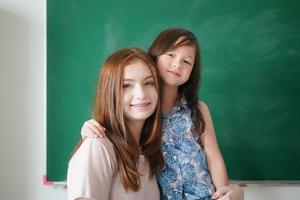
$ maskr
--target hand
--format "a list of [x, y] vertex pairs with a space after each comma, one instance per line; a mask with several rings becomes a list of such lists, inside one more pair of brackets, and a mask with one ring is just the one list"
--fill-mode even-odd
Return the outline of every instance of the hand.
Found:
[[103, 137], [105, 136], [105, 128], [100, 125], [96, 120], [92, 119], [86, 121], [83, 125], [81, 129], [81, 134], [82, 138], [88, 137], [92, 138]]
[[243, 200], [244, 198], [244, 193], [242, 188], [238, 185], [230, 185], [228, 186], [224, 186], [218, 190], [213, 194], [212, 199], [225, 200]]

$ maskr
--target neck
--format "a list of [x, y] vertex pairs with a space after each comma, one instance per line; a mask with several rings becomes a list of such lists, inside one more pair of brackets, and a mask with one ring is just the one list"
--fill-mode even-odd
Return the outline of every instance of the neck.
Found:
[[143, 126], [145, 122], [144, 120], [142, 121], [128, 121], [127, 125], [129, 130], [137, 143], [138, 145], [140, 141], [140, 138]]
[[178, 103], [179, 99], [179, 94], [177, 85], [176, 87], [173, 86], [163, 85], [163, 89], [162, 108], [162, 112], [165, 113], [169, 113], [174, 106]]

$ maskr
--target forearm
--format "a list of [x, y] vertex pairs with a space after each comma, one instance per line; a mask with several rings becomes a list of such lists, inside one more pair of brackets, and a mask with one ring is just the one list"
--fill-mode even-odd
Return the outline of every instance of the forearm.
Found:
[[204, 102], [201, 102], [199, 108], [205, 120], [205, 130], [201, 135], [201, 143], [204, 149], [208, 166], [209, 171], [212, 178], [213, 183], [216, 189], [218, 189], [224, 186], [228, 185], [228, 178], [226, 169], [224, 161], [218, 145], [217, 140], [215, 133], [213, 124], [208, 108]]
[[221, 154], [215, 155], [210, 156], [210, 154], [209, 150], [205, 150], [207, 159], [208, 168], [214, 185], [216, 189], [217, 190], [222, 187], [228, 185], [228, 177], [224, 161]]

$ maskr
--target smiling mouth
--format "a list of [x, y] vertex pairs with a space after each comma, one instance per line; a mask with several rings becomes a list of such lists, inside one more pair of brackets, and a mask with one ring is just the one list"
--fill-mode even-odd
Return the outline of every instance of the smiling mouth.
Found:
[[174, 71], [168, 70], [168, 72], [176, 76], [180, 77], [180, 74], [179, 73]]
[[151, 102], [147, 102], [145, 103], [132, 104], [129, 106], [133, 107], [140, 108], [146, 107], [151, 104], [149, 103]]

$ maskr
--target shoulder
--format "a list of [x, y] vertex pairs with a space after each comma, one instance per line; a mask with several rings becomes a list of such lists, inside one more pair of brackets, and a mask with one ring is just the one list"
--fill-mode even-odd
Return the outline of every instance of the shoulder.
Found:
[[199, 101], [198, 106], [199, 109], [203, 117], [206, 124], [208, 124], [212, 123], [212, 118], [208, 107], [206, 103], [202, 101]]
[[68, 193], [69, 199], [76, 199], [80, 197], [98, 199], [109, 199], [110, 190], [112, 181], [115, 176], [117, 172], [117, 164], [112, 144], [107, 137], [103, 138], [87, 138], [83, 140], [80, 146], [74, 154], [69, 163], [68, 168], [67, 177]]
[[93, 161], [93, 163], [105, 163], [109, 165], [112, 169], [115, 168], [116, 164], [116, 159], [114, 151], [113, 145], [107, 137], [102, 137], [104, 138], [85, 138], [78, 149], [77, 150], [70, 161], [69, 165], [77, 163], [92, 163], [89, 161]]
[[113, 151], [113, 145], [111, 141], [106, 137], [101, 137], [103, 138], [85, 138], [80, 147], [81, 148], [91, 148], [96, 150], [97, 151], [109, 151], [109, 152]]
[[202, 101], [198, 101], [198, 107], [200, 111], [203, 115], [210, 115], [209, 109], [206, 103]]

